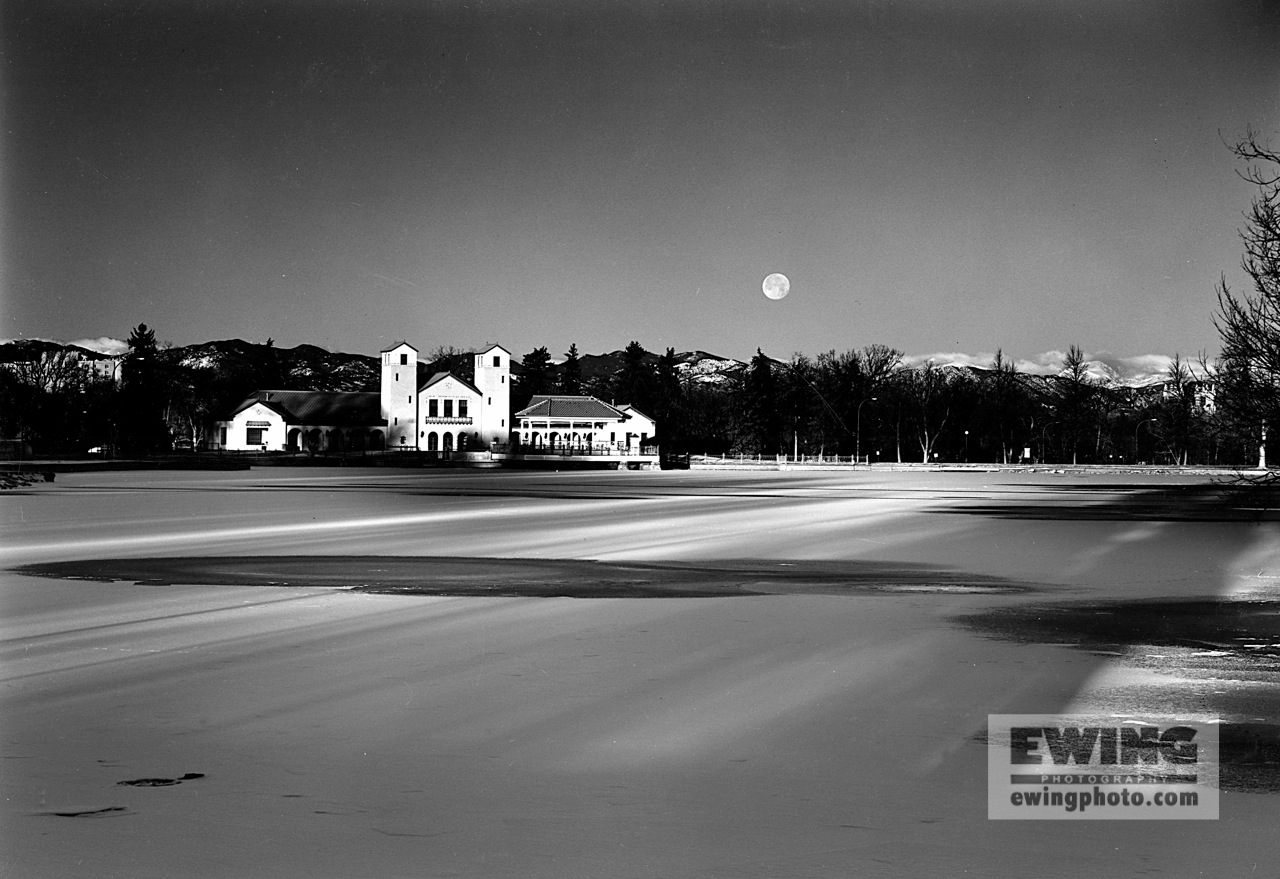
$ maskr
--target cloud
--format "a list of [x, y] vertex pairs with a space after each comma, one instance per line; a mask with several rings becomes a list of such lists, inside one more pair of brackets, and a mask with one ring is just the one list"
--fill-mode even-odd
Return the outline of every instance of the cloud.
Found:
[[1015, 359], [1015, 365], [1018, 371], [1036, 375], [1057, 375], [1063, 370], [1067, 353], [1059, 350], [1052, 350], [1024, 359]]

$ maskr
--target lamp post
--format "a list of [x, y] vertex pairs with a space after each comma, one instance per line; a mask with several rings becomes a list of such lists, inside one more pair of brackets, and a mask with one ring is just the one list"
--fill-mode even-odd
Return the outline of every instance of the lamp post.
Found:
[[1047, 430], [1051, 427], [1060, 423], [1055, 420], [1043, 425], [1041, 429], [1041, 463], [1045, 463], [1047, 456]]
[[964, 462], [968, 464], [968, 452], [969, 434], [970, 432], [967, 428], [964, 432]]
[[877, 397], [870, 397], [862, 400], [856, 410], [855, 429], [855, 464], [859, 462], [861, 457], [860, 452], [860, 414], [862, 406], [867, 402], [877, 400]]
[[1139, 422], [1134, 431], [1134, 464], [1138, 463], [1139, 454], [1138, 447], [1138, 435], [1141, 427], [1145, 424], [1151, 422], [1155, 422], [1157, 418], [1149, 418]]

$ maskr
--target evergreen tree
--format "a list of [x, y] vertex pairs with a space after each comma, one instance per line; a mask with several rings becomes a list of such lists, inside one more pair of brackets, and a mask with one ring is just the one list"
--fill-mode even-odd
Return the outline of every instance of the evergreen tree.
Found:
[[685, 424], [687, 420], [684, 396], [677, 367], [678, 361], [674, 349], [669, 346], [658, 361], [656, 369], [654, 411], [645, 413], [655, 418], [664, 451], [674, 453], [687, 451], [683, 444], [686, 436]]
[[1064, 370], [1058, 378], [1054, 396], [1054, 404], [1061, 431], [1064, 458], [1069, 457], [1072, 464], [1078, 463], [1082, 446], [1097, 427], [1101, 407], [1100, 388], [1087, 371], [1087, 364], [1082, 349], [1073, 343], [1069, 348], [1064, 363]]
[[154, 331], [141, 322], [132, 332], [128, 340], [129, 350], [123, 358], [119, 409], [117, 413], [117, 435], [124, 453], [132, 455], [148, 455], [167, 450], [169, 446], [169, 433], [164, 417], [166, 406], [166, 391], [163, 371]]
[[548, 348], [543, 346], [533, 350], [522, 358], [522, 372], [518, 386], [513, 394], [513, 406], [516, 412], [528, 406], [532, 397], [551, 394], [554, 388], [554, 380]]
[[265, 371], [262, 383], [265, 388], [279, 388], [283, 389], [289, 387], [273, 337], [269, 337], [264, 344], [267, 349], [264, 366]]
[[582, 374], [578, 351], [575, 343], [571, 343], [564, 362], [561, 367], [559, 381], [560, 394], [575, 396], [582, 394]]
[[632, 340], [624, 351], [623, 365], [614, 378], [613, 393], [615, 404], [630, 404], [649, 415], [654, 412], [656, 373], [649, 360], [649, 354], [639, 342]]
[[742, 376], [735, 394], [737, 422], [735, 444], [739, 452], [751, 454], [777, 454], [781, 445], [781, 420], [779, 414], [779, 394], [772, 360], [759, 349]]

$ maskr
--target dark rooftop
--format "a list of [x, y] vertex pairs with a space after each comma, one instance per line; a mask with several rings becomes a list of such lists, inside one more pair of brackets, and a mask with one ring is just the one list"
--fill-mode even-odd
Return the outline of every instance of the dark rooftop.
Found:
[[582, 418], [587, 419], [600, 418], [625, 420], [630, 416], [594, 397], [588, 396], [534, 396], [526, 408], [516, 413], [516, 418]]
[[258, 390], [235, 408], [233, 415], [256, 402], [262, 402], [281, 414], [289, 423], [303, 425], [359, 426], [385, 423], [380, 410], [380, 394], [376, 392], [338, 392], [271, 390]]

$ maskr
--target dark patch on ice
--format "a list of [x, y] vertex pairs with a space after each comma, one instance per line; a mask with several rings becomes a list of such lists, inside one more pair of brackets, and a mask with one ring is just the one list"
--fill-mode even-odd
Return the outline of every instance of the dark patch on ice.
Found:
[[[1059, 644], [1095, 653], [1124, 656], [1128, 662], [1147, 663], [1158, 669], [1169, 658], [1159, 654], [1159, 648], [1182, 648], [1176, 655], [1179, 675], [1192, 681], [1179, 683], [1174, 702], [1225, 717], [1273, 717], [1278, 696], [1273, 688], [1230, 687], [1232, 679], [1250, 683], [1272, 679], [1280, 669], [1280, 602], [1202, 598], [1189, 600], [1151, 600], [1040, 604], [1011, 606], [956, 617], [959, 622], [990, 637], [1026, 643]], [[1230, 721], [1220, 724], [1220, 789], [1256, 792], [1280, 792], [1280, 724]], [[1195, 683], [1200, 675], [1213, 682], [1213, 693]], [[974, 741], [987, 742], [985, 729], [974, 735]], [[1157, 652], [1154, 658], [1141, 657], [1143, 647]]]
[[205, 777], [204, 773], [187, 773], [178, 778], [147, 778], [128, 780], [117, 782], [118, 785], [140, 787], [157, 787], [177, 785], [184, 781], [197, 779]]
[[1139, 644], [1219, 650], [1252, 657], [1280, 657], [1280, 602], [1202, 598], [1183, 600], [1164, 599], [1081, 603], [1077, 602], [1008, 606], [959, 617], [961, 623], [996, 638], [1035, 643], [1065, 643], [1095, 652], [1120, 650]]
[[1207, 483], [1156, 487], [1137, 485], [1045, 485], [1046, 492], [1036, 494], [1033, 499], [997, 501], [980, 504], [952, 504], [930, 510], [935, 513], [974, 515], [1002, 518], [1052, 520], [1188, 521], [1205, 522], [1280, 521], [1280, 489], [1242, 484]]
[[1226, 723], [1219, 727], [1220, 788], [1232, 790], [1259, 792], [1280, 792], [1280, 725], [1263, 723]]
[[989, 595], [1033, 591], [1030, 585], [991, 576], [967, 573], [940, 566], [899, 564], [894, 562], [730, 560], [710, 562], [603, 562], [590, 560], [380, 556], [241, 556], [81, 560], [25, 565], [16, 570], [27, 575], [94, 581], [128, 581], [151, 585], [245, 585], [342, 589], [367, 593], [449, 596], [619, 598], [693, 598], [793, 594], [830, 595], [903, 594]]
[[113, 816], [132, 813], [125, 806], [113, 806], [103, 808], [73, 811], [56, 811], [37, 813], [43, 815], [58, 817], [87, 818], [96, 818]]

